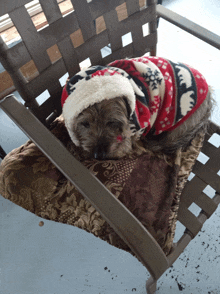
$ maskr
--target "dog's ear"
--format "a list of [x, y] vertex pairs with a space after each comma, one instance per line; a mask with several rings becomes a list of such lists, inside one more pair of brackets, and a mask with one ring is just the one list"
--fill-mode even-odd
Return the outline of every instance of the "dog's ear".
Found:
[[127, 113], [127, 118], [130, 119], [131, 113], [131, 109], [126, 97], [123, 97], [124, 102], [126, 107]]

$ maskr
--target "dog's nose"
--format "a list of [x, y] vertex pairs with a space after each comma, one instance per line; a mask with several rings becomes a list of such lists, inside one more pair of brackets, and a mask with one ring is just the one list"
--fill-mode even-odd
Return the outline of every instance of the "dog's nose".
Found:
[[103, 144], [100, 144], [96, 146], [94, 150], [94, 157], [95, 159], [102, 160], [106, 159], [107, 151], [107, 145]]

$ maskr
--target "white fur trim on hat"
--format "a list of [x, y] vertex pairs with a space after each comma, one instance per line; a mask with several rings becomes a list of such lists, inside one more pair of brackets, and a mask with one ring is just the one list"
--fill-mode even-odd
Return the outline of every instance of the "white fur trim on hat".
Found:
[[79, 143], [72, 130], [75, 118], [85, 109], [94, 104], [102, 101], [107, 99], [111, 99], [122, 96], [126, 97], [131, 109], [131, 113], [133, 113], [135, 109], [135, 97], [134, 90], [128, 78], [125, 77], [119, 74], [115, 74], [110, 76], [95, 76], [88, 80], [83, 79], [77, 82], [76, 88], [67, 98], [63, 106], [63, 115], [67, 129], [72, 140], [76, 146], [79, 146]]

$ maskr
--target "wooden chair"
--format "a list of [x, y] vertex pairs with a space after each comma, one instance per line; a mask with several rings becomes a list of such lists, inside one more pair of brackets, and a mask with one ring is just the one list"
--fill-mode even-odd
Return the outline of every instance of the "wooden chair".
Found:
[[[220, 134], [220, 127], [210, 122], [209, 132], [206, 136], [202, 151], [210, 158], [205, 165], [196, 162], [193, 170], [195, 177], [187, 183], [182, 194], [178, 215], [178, 219], [186, 228], [184, 234], [176, 244], [172, 252], [167, 256], [144, 226], [83, 166], [79, 163], [51, 133], [47, 128], [61, 112], [60, 98], [62, 89], [59, 79], [67, 73], [72, 76], [80, 70], [79, 64], [86, 59], [90, 59], [91, 65], [99, 64], [104, 65], [116, 59], [139, 56], [148, 52], [152, 55], [156, 55], [157, 35], [157, 18], [161, 17], [217, 48], [220, 49], [220, 37], [156, 3], [152, 0], [143, 1], [133, 0], [101, 0], [71, 0], [74, 10], [63, 18], [56, 0], [39, 0], [49, 25], [40, 30], [36, 29], [24, 5], [28, 3], [28, 0], [17, 1], [13, 0], [4, 1], [4, 6], [1, 12], [2, 15], [8, 13], [23, 40], [10, 49], [0, 38], [0, 61], [11, 77], [16, 88], [24, 101], [24, 105], [20, 104], [12, 94], [1, 100], [0, 106], [54, 164], [77, 188], [82, 194], [96, 209], [126, 243], [148, 270], [152, 276], [147, 283], [147, 294], [154, 293], [156, 289], [156, 282], [163, 273], [171, 266], [188, 244], [197, 234], [201, 229], [203, 224], [213, 213], [220, 202], [220, 179], [217, 173], [220, 169], [220, 147], [216, 148], [207, 141], [215, 133]], [[188, 209], [193, 202], [201, 207], [201, 212], [197, 218]], [[216, 191], [215, 196], [211, 199], [202, 192], [208, 184]], [[47, 89], [49, 98], [41, 104], [35, 99]], [[127, 34], [131, 34], [132, 38], [131, 43], [123, 47], [122, 36]], [[147, 24], [149, 28], [149, 33], [143, 36], [142, 26]], [[28, 63], [31, 67], [31, 73], [27, 76], [24, 69]], [[102, 49], [108, 46], [109, 54], [103, 58]], [[53, 58], [51, 52], [56, 52]], [[105, 197], [105, 203], [101, 200]]]

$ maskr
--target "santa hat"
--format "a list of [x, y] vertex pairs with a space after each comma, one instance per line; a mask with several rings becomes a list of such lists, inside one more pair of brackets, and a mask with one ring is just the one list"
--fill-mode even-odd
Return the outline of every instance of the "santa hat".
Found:
[[73, 125], [77, 116], [85, 109], [99, 102], [117, 97], [126, 97], [129, 107], [131, 116], [135, 109], [135, 100], [134, 86], [131, 78], [125, 71], [121, 69], [108, 66], [105, 67], [101, 66], [93, 66], [88, 69], [80, 71], [80, 72], [70, 79], [64, 87], [61, 99], [61, 104], [63, 108], [63, 115], [65, 122], [66, 127], [72, 140], [77, 147], [79, 145], [79, 141], [75, 136], [72, 130]]

